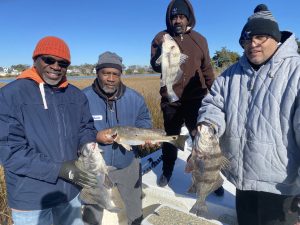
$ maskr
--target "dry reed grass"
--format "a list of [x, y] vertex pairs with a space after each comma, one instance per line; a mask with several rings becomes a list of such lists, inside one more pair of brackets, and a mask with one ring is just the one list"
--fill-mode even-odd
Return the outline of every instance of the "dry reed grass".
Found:
[[[163, 123], [162, 114], [160, 110], [159, 82], [159, 77], [144, 76], [146, 77], [134, 77], [124, 78], [123, 81], [126, 85], [134, 89], [143, 95], [152, 116], [153, 124], [153, 128], [163, 128]], [[12, 225], [11, 215], [7, 204], [6, 195], [6, 188], [4, 178], [4, 174], [3, 167], [0, 166], [0, 225]], [[72, 81], [69, 82], [73, 84], [79, 88], [82, 89], [92, 84], [93, 79], [84, 79], [86, 80]], [[4, 84], [0, 82], [0, 87], [4, 86]]]

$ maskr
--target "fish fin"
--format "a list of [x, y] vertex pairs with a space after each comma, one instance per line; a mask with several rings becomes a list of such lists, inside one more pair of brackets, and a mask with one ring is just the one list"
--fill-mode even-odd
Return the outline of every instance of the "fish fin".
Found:
[[117, 170], [117, 168], [113, 166], [106, 166], [108, 171], [112, 171]]
[[160, 55], [158, 59], [157, 57], [157, 60], [155, 62], [156, 65], [161, 65], [162, 61], [162, 55]]
[[208, 209], [206, 204], [205, 201], [204, 201], [197, 199], [196, 203], [193, 205], [189, 212], [197, 215], [198, 216], [202, 216], [207, 214], [208, 213]]
[[196, 187], [194, 183], [193, 182], [187, 192], [190, 193], [196, 193]]
[[190, 159], [189, 159], [186, 164], [185, 168], [185, 172], [187, 173], [191, 173], [193, 170], [193, 164]]
[[177, 137], [177, 138], [169, 142], [172, 144], [177, 148], [183, 151], [184, 151], [184, 149], [185, 143], [189, 136], [187, 135], [177, 135], [179, 136], [175, 136], [173, 137]]
[[216, 181], [212, 187], [211, 190], [211, 192], [216, 190], [222, 186], [224, 181], [220, 174], [219, 175]]
[[112, 189], [108, 189], [101, 185], [97, 188], [83, 188], [80, 193], [80, 200], [85, 204], [90, 204], [99, 206], [101, 208], [107, 209], [108, 211], [113, 212], [118, 212], [122, 210], [122, 208], [116, 206], [113, 200], [112, 191]]
[[221, 168], [222, 170], [226, 169], [226, 170], [230, 169], [230, 161], [224, 156], [222, 156], [221, 161]]
[[128, 151], [131, 151], [132, 149], [132, 147], [130, 145], [122, 143], [121, 145]]
[[[97, 186], [97, 188], [83, 188], [81, 191], [79, 196], [81, 201], [85, 204], [96, 204], [98, 203], [98, 199], [96, 198], [100, 197], [99, 194], [100, 190]], [[96, 196], [98, 197], [95, 197]]]
[[108, 188], [108, 189], [113, 187], [114, 185], [112, 181], [106, 173], [103, 184], [104, 186], [104, 187]]
[[182, 53], [181, 52], [179, 64], [181, 65], [183, 63], [188, 59], [188, 55], [186, 55]]

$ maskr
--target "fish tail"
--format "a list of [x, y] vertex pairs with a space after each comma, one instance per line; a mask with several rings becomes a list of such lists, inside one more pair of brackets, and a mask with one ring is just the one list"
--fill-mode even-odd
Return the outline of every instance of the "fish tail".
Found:
[[202, 201], [198, 199], [191, 209], [190, 210], [189, 212], [197, 215], [198, 216], [203, 216], [208, 214], [208, 209], [206, 204], [205, 201]]
[[177, 148], [183, 151], [184, 149], [185, 143], [188, 137], [188, 135], [178, 135], [178, 138], [176, 140], [172, 140], [171, 143]]

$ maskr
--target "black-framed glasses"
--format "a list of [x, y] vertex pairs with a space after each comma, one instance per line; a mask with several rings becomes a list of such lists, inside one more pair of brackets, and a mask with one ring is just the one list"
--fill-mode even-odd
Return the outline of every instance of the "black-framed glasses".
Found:
[[246, 39], [241, 40], [241, 45], [245, 47], [246, 46], [248, 46], [253, 43], [256, 45], [261, 45], [265, 43], [270, 37], [271, 36], [265, 35], [254, 35], [253, 37]]
[[71, 64], [68, 61], [64, 60], [57, 60], [49, 56], [41, 56], [41, 58], [44, 62], [45, 63], [49, 65], [52, 65], [56, 63], [56, 61], [61, 68], [66, 68]]

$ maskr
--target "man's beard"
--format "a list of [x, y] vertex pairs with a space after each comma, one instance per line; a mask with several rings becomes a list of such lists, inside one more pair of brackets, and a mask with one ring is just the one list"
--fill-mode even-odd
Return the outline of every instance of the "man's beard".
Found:
[[174, 33], [178, 35], [179, 35], [184, 33], [184, 28], [180, 25], [175, 25], [173, 29]]
[[115, 94], [118, 89], [116, 85], [114, 88], [108, 88], [107, 86], [103, 85], [102, 84], [102, 89], [105, 94], [110, 95], [111, 95]]
[[57, 80], [50, 79], [46, 76], [42, 75], [42, 79], [44, 80], [46, 84], [48, 84], [52, 86], [57, 86], [61, 81], [63, 77], [60, 77], [60, 79], [55, 79]]

